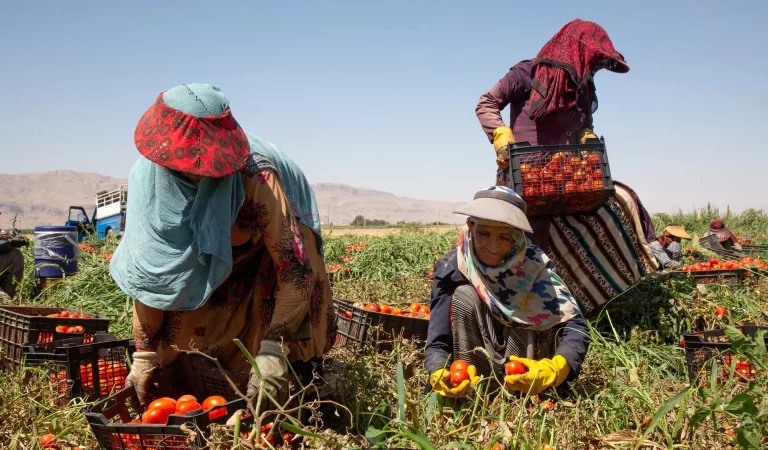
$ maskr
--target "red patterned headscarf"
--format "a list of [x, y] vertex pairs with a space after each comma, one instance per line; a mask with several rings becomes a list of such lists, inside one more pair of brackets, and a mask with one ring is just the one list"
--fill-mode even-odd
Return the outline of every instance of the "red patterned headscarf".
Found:
[[597, 23], [576, 19], [563, 27], [542, 49], [534, 62], [533, 88], [530, 99], [532, 107], [531, 120], [537, 120], [555, 111], [568, 110], [575, 107], [579, 95], [593, 95], [592, 89], [588, 85], [596, 71], [602, 68], [619, 73], [625, 73], [630, 70], [622, 55], [616, 51], [606, 31]]

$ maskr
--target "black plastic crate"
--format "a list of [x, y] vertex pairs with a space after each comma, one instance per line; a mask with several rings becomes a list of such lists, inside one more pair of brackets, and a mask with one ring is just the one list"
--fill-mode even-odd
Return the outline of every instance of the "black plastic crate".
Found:
[[[201, 404], [208, 396], [219, 395], [228, 400], [227, 404], [209, 411], [197, 411], [188, 413], [184, 416], [178, 415], [171, 415], [166, 425], [154, 425], [130, 422], [140, 421], [145, 409], [140, 405], [133, 387], [126, 388], [90, 407], [86, 413], [86, 418], [101, 448], [107, 450], [144, 449], [190, 450], [206, 448], [206, 439], [212, 424], [224, 425], [232, 414], [240, 410], [246, 409], [246, 401], [236, 396], [225, 377], [211, 362], [198, 357], [180, 356], [175, 362], [163, 369], [161, 376], [164, 381], [158, 383], [160, 387], [153, 397], [170, 397], [175, 399], [185, 394], [195, 395]], [[247, 374], [238, 374], [226, 372], [243, 393], [246, 387]], [[243, 421], [243, 431], [249, 430], [253, 419], [247, 416]], [[189, 440], [189, 434], [182, 430], [182, 426], [197, 432], [196, 436]], [[220, 417], [210, 418], [209, 413], [215, 413], [223, 409], [227, 412]]]
[[722, 257], [730, 259], [741, 259], [744, 255], [738, 251], [725, 249], [719, 241], [718, 235], [713, 234], [708, 236], [700, 238], [699, 241], [699, 245], [712, 252]]
[[768, 258], [768, 245], [758, 244], [751, 244], [747, 245], [742, 245], [742, 251], [745, 255], [755, 257], [759, 257], [763, 259]]
[[531, 217], [568, 215], [593, 212], [606, 203], [615, 191], [612, 180], [604, 139], [590, 139], [584, 144], [539, 146], [532, 146], [527, 142], [512, 143], [509, 147], [510, 157], [510, 187], [523, 197], [527, 204], [527, 215]]
[[693, 278], [696, 284], [704, 285], [707, 284], [717, 284], [729, 286], [733, 291], [737, 290], [743, 286], [747, 270], [743, 269], [727, 269], [725, 270], [693, 271], [688, 272]]
[[[108, 331], [110, 319], [87, 313], [88, 318], [76, 318], [46, 317], [52, 314], [58, 314], [66, 311], [70, 314], [82, 314], [77, 311], [54, 307], [7, 306], [0, 308], [0, 348], [3, 358], [17, 364], [21, 362], [23, 345], [49, 343], [55, 341], [77, 337], [82, 339], [82, 344], [87, 344], [95, 333]], [[61, 332], [64, 328], [68, 329], [82, 327], [82, 332], [73, 333]]]
[[[716, 356], [716, 362], [722, 378], [727, 378], [730, 372], [730, 367], [735, 356], [730, 350], [732, 345], [728, 337], [723, 330], [719, 329], [684, 335], [682, 342], [686, 352], [687, 365], [689, 378], [692, 382], [699, 374], [707, 380], [709, 368], [700, 374], [705, 367], [705, 363]], [[739, 359], [736, 362], [734, 377], [741, 381], [747, 381], [756, 375], [756, 367], [747, 360]], [[744, 335], [754, 339], [756, 333], [760, 330], [768, 330], [768, 327], [758, 326], [752, 323], [746, 323], [739, 328]], [[766, 336], [766, 345], [768, 345], [768, 336]]]
[[23, 364], [28, 367], [39, 367], [45, 369], [51, 382], [57, 385], [61, 403], [66, 404], [70, 398], [82, 397], [90, 401], [106, 397], [124, 388], [128, 370], [126, 357], [132, 355], [135, 350], [134, 342], [129, 339], [117, 339], [112, 333], [97, 333], [91, 339], [91, 343], [82, 344], [82, 338], [73, 338], [42, 344], [24, 346]]
[[[384, 341], [388, 341], [397, 336], [411, 339], [423, 344], [426, 340], [429, 320], [425, 319], [400, 315], [387, 314], [370, 311], [355, 306], [350, 302], [333, 297], [337, 321], [336, 346], [351, 346], [356, 352], [364, 349], [367, 342], [373, 340], [377, 341], [377, 348], [382, 349], [387, 345]], [[375, 335], [374, 331], [380, 328], [380, 333]]]

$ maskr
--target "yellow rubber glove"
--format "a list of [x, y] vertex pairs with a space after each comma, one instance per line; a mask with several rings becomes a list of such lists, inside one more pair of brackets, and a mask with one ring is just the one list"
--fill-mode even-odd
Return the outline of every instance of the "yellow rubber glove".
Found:
[[462, 382], [459, 386], [450, 388], [450, 370], [447, 368], [443, 369], [439, 369], [430, 375], [430, 384], [434, 391], [445, 397], [456, 398], [465, 397], [475, 391], [472, 385], [476, 385], [480, 380], [480, 376], [478, 376], [474, 365], [468, 365], [467, 370], [470, 379]]
[[510, 356], [510, 361], [515, 361], [524, 365], [528, 368], [528, 372], [520, 375], [509, 375], [504, 378], [506, 387], [511, 390], [515, 391], [528, 392], [532, 395], [536, 395], [551, 387], [557, 386], [564, 382], [570, 372], [570, 368], [564, 357], [557, 355], [551, 359], [532, 360]]
[[587, 139], [597, 139], [597, 136], [593, 133], [592, 129], [587, 128], [583, 128], [579, 133], [578, 138], [580, 143], [583, 144], [585, 143]]
[[509, 160], [508, 143], [514, 143], [514, 137], [511, 128], [506, 126], [502, 126], [494, 130], [493, 135], [493, 143], [497, 156], [496, 161], [498, 166], [505, 168], [509, 167]]

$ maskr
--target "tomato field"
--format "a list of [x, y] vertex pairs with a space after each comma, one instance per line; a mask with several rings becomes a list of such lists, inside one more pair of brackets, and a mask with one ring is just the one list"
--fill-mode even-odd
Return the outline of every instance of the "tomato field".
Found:
[[[488, 383], [480, 382], [476, 393], [465, 399], [443, 399], [425, 389], [428, 377], [423, 364], [423, 349], [407, 339], [396, 339], [387, 351], [370, 350], [359, 355], [343, 347], [333, 349], [326, 359], [325, 372], [332, 390], [326, 402], [307, 412], [314, 420], [291, 430], [306, 448], [523, 449], [761, 449], [768, 445], [768, 360], [762, 334], [755, 341], [739, 331], [745, 323], [768, 326], [768, 280], [764, 260], [727, 261], [698, 247], [698, 240], [717, 211], [706, 210], [688, 214], [653, 216], [658, 231], [671, 222], [682, 224], [696, 237], [688, 246], [707, 256], [706, 267], [742, 268], [749, 274], [738, 289], [716, 284], [696, 285], [691, 272], [651, 277], [625, 292], [620, 305], [611, 305], [589, 319], [592, 342], [582, 373], [569, 389], [546, 392], [535, 398], [486, 393]], [[431, 286], [430, 272], [436, 260], [455, 245], [459, 231], [433, 232], [413, 226], [387, 236], [327, 236], [324, 243], [326, 262], [333, 277], [333, 295], [388, 314], [402, 314], [426, 320], [429, 312], [415, 306], [428, 306]], [[19, 449], [56, 448], [61, 450], [99, 448], [82, 413], [89, 404], [77, 398], [62, 404], [58, 376], [31, 369], [31, 377], [19, 372], [0, 375], [0, 448]], [[111, 318], [110, 332], [123, 339], [131, 336], [131, 301], [112, 283], [107, 266], [116, 241], [92, 242], [81, 257], [79, 274], [51, 285], [36, 295], [30, 247], [24, 250], [28, 265], [15, 304], [57, 306]], [[689, 378], [689, 363], [681, 338], [684, 333], [703, 333], [709, 330], [723, 330], [723, 337], [732, 343], [733, 353], [718, 355], [697, 364], [700, 371]], [[751, 236], [755, 243], [765, 243], [768, 218], [762, 211], [749, 211], [726, 219], [734, 234]], [[210, 437], [210, 448], [255, 448], [247, 439], [237, 438], [233, 427], [218, 427]], [[298, 441], [282, 443], [267, 439], [262, 445], [298, 449]], [[690, 259], [683, 264], [695, 273], [702, 265]], [[107, 367], [123, 379], [126, 366]], [[95, 368], [82, 366], [83, 379], [90, 379]], [[182, 401], [165, 400], [176, 408]]]

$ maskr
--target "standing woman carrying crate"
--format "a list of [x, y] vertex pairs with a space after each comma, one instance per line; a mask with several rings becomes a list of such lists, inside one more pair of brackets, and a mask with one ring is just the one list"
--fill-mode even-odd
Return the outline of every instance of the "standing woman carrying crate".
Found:
[[[484, 131], [496, 150], [496, 184], [511, 187], [509, 149], [511, 143], [528, 141], [532, 146], [586, 143], [587, 139], [596, 138], [593, 132], [593, 115], [598, 106], [594, 78], [595, 73], [602, 69], [624, 74], [630, 70], [622, 54], [616, 51], [606, 31], [596, 23], [577, 19], [567, 24], [544, 46], [535, 59], [522, 61], [511, 68], [505, 76], [481, 97], [476, 107], [476, 114]], [[545, 216], [531, 217], [532, 234], [529, 239], [554, 260], [560, 275], [587, 312], [598, 308], [633, 284], [648, 273], [658, 269], [658, 265], [648, 245], [656, 236], [649, 216], [636, 194], [627, 186], [614, 181], [615, 193], [604, 206], [593, 213], [559, 217]], [[506, 125], [501, 116], [501, 110], [510, 105], [510, 125]]]

